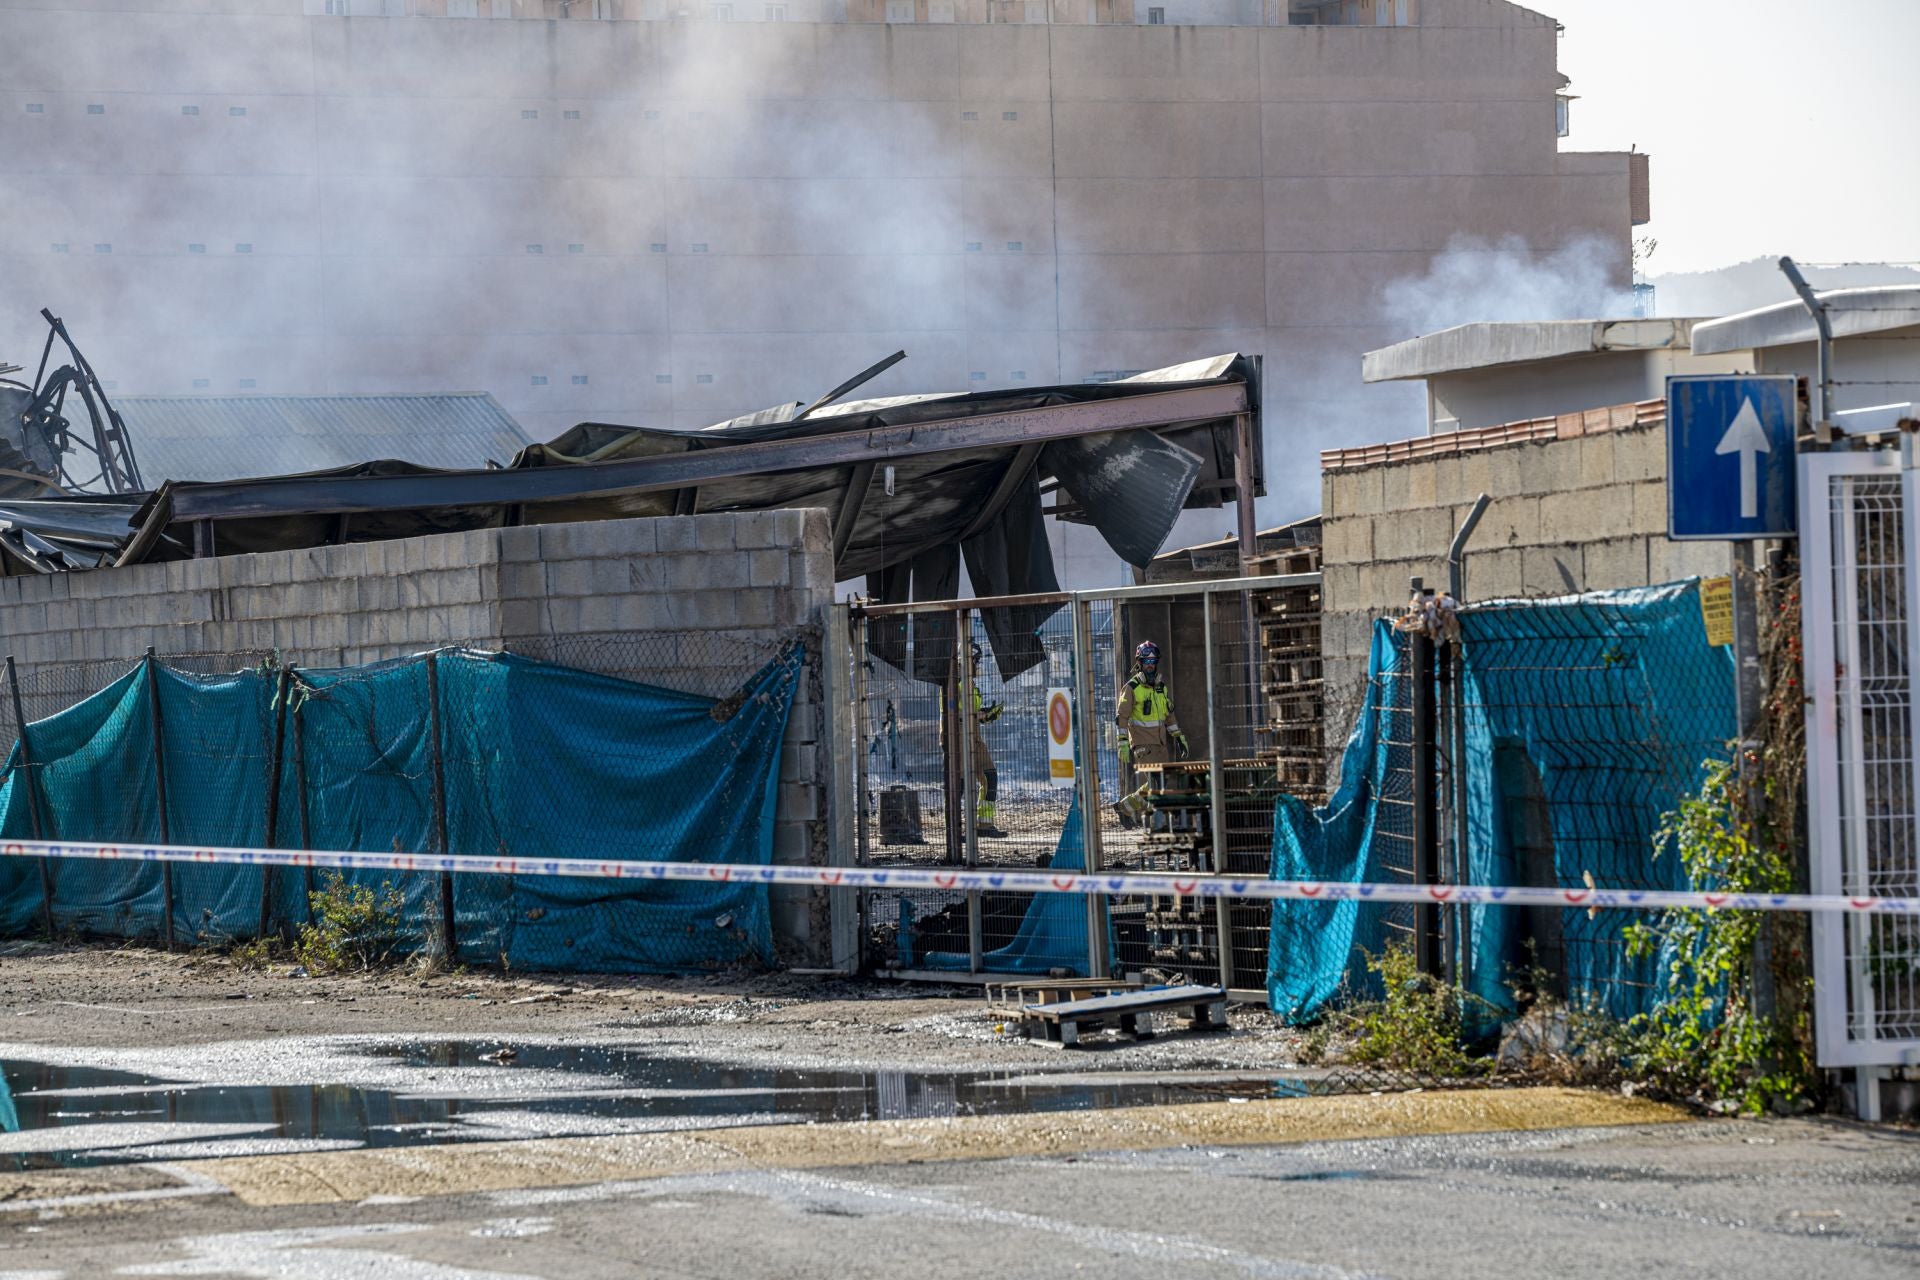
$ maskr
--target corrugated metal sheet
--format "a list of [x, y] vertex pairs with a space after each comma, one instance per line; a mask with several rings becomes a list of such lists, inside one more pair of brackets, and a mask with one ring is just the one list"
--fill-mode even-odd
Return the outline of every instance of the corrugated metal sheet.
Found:
[[487, 393], [424, 393], [412, 394], [317, 396], [115, 396], [114, 404], [126, 422], [144, 480], [152, 488], [164, 481], [212, 481], [283, 475], [335, 468], [376, 459], [394, 459], [442, 469], [479, 469], [490, 460], [504, 465], [531, 442], [517, 422]]

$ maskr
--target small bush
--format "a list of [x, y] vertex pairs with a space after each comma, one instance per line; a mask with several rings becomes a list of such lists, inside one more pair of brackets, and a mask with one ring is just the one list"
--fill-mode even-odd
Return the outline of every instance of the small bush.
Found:
[[404, 901], [400, 889], [383, 880], [377, 892], [368, 886], [349, 884], [340, 872], [332, 872], [310, 898], [314, 921], [301, 927], [293, 949], [296, 959], [312, 973], [366, 971], [393, 962], [402, 940], [401, 924]]
[[1331, 1012], [1309, 1034], [1300, 1054], [1305, 1062], [1338, 1061], [1375, 1066], [1434, 1078], [1452, 1078], [1484, 1075], [1490, 1065], [1468, 1049], [1464, 1009], [1474, 998], [1450, 984], [1421, 973], [1412, 945], [1397, 942], [1367, 959], [1368, 969], [1381, 980], [1384, 997]]

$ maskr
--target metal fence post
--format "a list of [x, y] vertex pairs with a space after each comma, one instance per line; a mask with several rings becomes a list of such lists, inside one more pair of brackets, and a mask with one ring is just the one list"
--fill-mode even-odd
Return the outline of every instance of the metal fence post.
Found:
[[[1208, 741], [1211, 844], [1211, 871], [1217, 875], [1227, 874], [1226, 788], [1219, 722], [1223, 700], [1218, 695], [1214, 616], [1215, 595], [1203, 588], [1201, 598], [1203, 610], [1203, 642], [1206, 686], [1208, 693]], [[1219, 983], [1224, 990], [1233, 987], [1232, 939], [1229, 901], [1222, 896], [1214, 899], [1218, 949]]]
[[[847, 604], [831, 604], [822, 611], [822, 642], [815, 660], [819, 663], [822, 707], [821, 724], [816, 732], [815, 775], [826, 788], [827, 862], [832, 866], [863, 863], [865, 766], [858, 727], [862, 685], [861, 668], [851, 645], [852, 619]], [[829, 967], [845, 974], [857, 973], [860, 962], [860, 891], [846, 888], [826, 889], [829, 939], [826, 951]]]
[[[433, 826], [433, 853], [443, 857], [448, 852], [447, 815], [437, 653], [428, 653], [427, 660]], [[451, 872], [441, 871], [438, 875], [438, 898], [442, 925], [441, 944], [443, 962], [452, 965], [457, 953], [454, 916], [454, 884]]]
[[[1760, 661], [1757, 598], [1758, 580], [1752, 541], [1738, 541], [1732, 544], [1731, 568], [1738, 747], [1736, 763], [1750, 814], [1763, 803], [1757, 769], [1758, 737], [1764, 715], [1764, 687]], [[1756, 1018], [1772, 1019], [1777, 1005], [1772, 963], [1773, 918], [1771, 913], [1762, 916], [1752, 947], [1751, 1009]]]
[[[1428, 886], [1437, 882], [1437, 783], [1435, 651], [1434, 639], [1423, 631], [1413, 631], [1410, 642], [1412, 734], [1412, 773], [1413, 881]], [[1432, 903], [1415, 907], [1415, 948], [1421, 971], [1436, 976], [1442, 971], [1437, 909]], [[1420, 596], [1424, 584], [1416, 577], [1412, 582], [1413, 593]]]
[[[287, 708], [290, 686], [290, 670], [283, 665], [279, 671], [275, 687], [275, 715], [274, 736], [269, 758], [267, 786], [265, 801], [265, 829], [264, 848], [279, 848], [277, 837], [281, 792], [281, 778], [286, 732]], [[270, 930], [275, 868], [269, 865], [262, 868], [262, 886], [257, 937], [266, 938]]]
[[[30, 819], [34, 838], [39, 841], [49, 838], [50, 820], [43, 815], [38, 782], [32, 754], [14, 656], [7, 655], [6, 669], [18, 734], [20, 770], [26, 781]], [[49, 858], [37, 859], [43, 898], [42, 907], [43, 925], [50, 941], [54, 933], [53, 901], [54, 891]]]
[[[163, 746], [163, 722], [155, 649], [150, 646], [143, 655], [152, 729], [152, 755], [161, 844], [171, 844], [171, 834], [168, 813], [167, 783]], [[171, 860], [163, 860], [161, 864], [163, 907], [163, 943], [170, 951], [175, 945], [174, 914], [174, 892]]]
[[[961, 820], [963, 824], [965, 865], [972, 867], [978, 865], [978, 809], [979, 801], [973, 745], [979, 722], [974, 709], [975, 686], [971, 658], [971, 610], [963, 608], [955, 610], [955, 658], [959, 673], [958, 681], [961, 731]], [[966, 896], [968, 931], [969, 972], [980, 973], [983, 967], [984, 944], [981, 894], [970, 890]]]
[[[1090, 602], [1076, 592], [1072, 600], [1073, 674], [1079, 738], [1078, 798], [1082, 820], [1083, 869], [1086, 875], [1096, 874], [1101, 867], [1100, 797], [1098, 767], [1099, 740], [1093, 671]], [[1100, 894], [1087, 895], [1088, 935], [1088, 977], [1093, 978], [1107, 977], [1108, 965], [1106, 902]]]
[[[310, 820], [310, 812], [304, 730], [304, 708], [293, 710], [293, 761], [298, 813], [300, 848], [308, 851], [313, 847]], [[310, 865], [302, 868], [303, 899], [307, 924], [313, 921], [314, 870]]]

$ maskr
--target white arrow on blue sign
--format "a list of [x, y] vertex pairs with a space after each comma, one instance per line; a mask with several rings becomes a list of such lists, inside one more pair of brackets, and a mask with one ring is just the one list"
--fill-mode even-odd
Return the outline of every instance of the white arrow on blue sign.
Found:
[[1738, 540], [1795, 536], [1795, 428], [1797, 421], [1797, 379], [1791, 376], [1695, 375], [1667, 379], [1669, 536], [1677, 540]]

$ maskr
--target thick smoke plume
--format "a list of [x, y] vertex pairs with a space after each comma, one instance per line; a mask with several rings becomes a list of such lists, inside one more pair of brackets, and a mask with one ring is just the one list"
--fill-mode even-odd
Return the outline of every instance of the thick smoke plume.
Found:
[[1523, 239], [1512, 235], [1495, 241], [1459, 235], [1432, 259], [1425, 274], [1400, 278], [1383, 287], [1381, 299], [1382, 318], [1406, 338], [1462, 324], [1480, 322], [1535, 321], [1624, 317], [1633, 314], [1631, 291], [1623, 284], [1625, 262], [1619, 248], [1594, 237], [1580, 237], [1546, 253], [1535, 254]]

